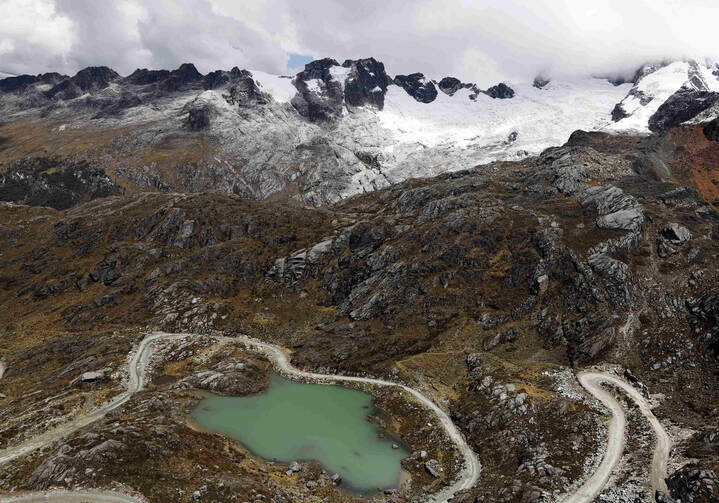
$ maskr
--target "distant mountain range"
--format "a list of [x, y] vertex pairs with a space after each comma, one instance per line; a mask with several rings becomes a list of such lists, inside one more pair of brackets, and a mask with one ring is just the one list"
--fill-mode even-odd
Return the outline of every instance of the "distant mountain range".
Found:
[[[71, 77], [55, 73], [13, 76], [0, 80], [0, 108], [6, 125], [30, 122], [34, 127], [21, 129], [44, 152], [96, 162], [101, 159], [105, 171], [127, 190], [193, 191], [218, 190], [258, 199], [277, 197], [319, 206], [410, 178], [431, 176], [496, 160], [513, 160], [537, 154], [547, 147], [564, 143], [575, 129], [637, 134], [660, 131], [685, 122], [708, 120], [719, 114], [719, 68], [687, 60], [642, 66], [630, 82], [593, 78], [554, 80], [539, 76], [532, 82], [500, 83], [485, 90], [450, 76], [434, 81], [419, 73], [390, 76], [381, 61], [369, 58], [340, 62], [330, 59], [315, 60], [294, 76], [278, 76], [235, 68], [202, 74], [190, 63], [171, 71], [139, 69], [124, 77], [108, 67], [87, 67]], [[42, 153], [27, 149], [4, 153], [0, 162]]]

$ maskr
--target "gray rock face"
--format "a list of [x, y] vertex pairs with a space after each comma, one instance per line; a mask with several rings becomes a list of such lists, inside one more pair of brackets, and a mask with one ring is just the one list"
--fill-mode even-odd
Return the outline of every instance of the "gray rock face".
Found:
[[562, 166], [557, 169], [557, 174], [556, 178], [552, 184], [558, 191], [565, 195], [570, 196], [575, 194], [586, 185], [586, 181], [588, 177], [585, 166]]
[[641, 228], [644, 218], [643, 210], [638, 207], [629, 209], [617, 211], [609, 214], [600, 216], [597, 220], [597, 225], [599, 228], [612, 229], [618, 229], [630, 231], [636, 231]]
[[641, 206], [635, 198], [626, 194], [619, 188], [613, 186], [587, 187], [579, 193], [577, 197], [583, 208], [598, 213], [597, 226], [601, 228], [635, 231], [640, 229], [644, 221], [644, 212]]
[[628, 307], [630, 301], [630, 297], [628, 289], [628, 274], [629, 268], [627, 264], [603, 254], [597, 254], [589, 257], [588, 261], [593, 270], [601, 279], [610, 295], [609, 297], [612, 302], [619, 307]]
[[312, 122], [323, 123], [335, 121], [341, 117], [344, 101], [344, 95], [342, 84], [333, 78], [329, 68], [339, 66], [338, 61], [328, 58], [307, 63], [304, 71], [300, 72], [292, 82], [299, 92], [292, 100], [292, 104], [298, 112]]

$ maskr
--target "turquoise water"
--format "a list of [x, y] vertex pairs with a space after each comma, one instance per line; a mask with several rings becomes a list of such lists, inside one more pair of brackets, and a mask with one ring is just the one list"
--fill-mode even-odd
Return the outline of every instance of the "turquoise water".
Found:
[[[400, 460], [410, 454], [398, 441], [378, 436], [384, 431], [368, 421], [367, 417], [372, 411], [371, 396], [363, 392], [342, 387], [299, 383], [275, 375], [271, 377], [267, 391], [261, 394], [243, 397], [206, 396], [196, 407], [192, 414], [193, 419], [205, 428], [225, 434], [239, 441], [254, 453], [266, 459], [287, 463], [294, 461], [318, 460], [329, 473], [340, 473], [343, 479], [342, 485], [357, 492], [397, 487], [401, 469]], [[399, 445], [399, 449], [392, 449], [392, 443]]]

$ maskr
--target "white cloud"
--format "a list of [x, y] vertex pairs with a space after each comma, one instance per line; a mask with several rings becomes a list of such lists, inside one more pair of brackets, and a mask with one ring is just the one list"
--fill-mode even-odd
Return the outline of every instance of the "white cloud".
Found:
[[201, 72], [237, 66], [281, 74], [285, 70], [289, 52], [340, 59], [373, 56], [385, 63], [391, 75], [419, 71], [434, 78], [450, 75], [485, 86], [500, 80], [530, 79], [540, 71], [554, 75], [627, 73], [648, 60], [686, 57], [719, 59], [719, 30], [714, 26], [719, 15], [719, 4], [714, 0], [425, 0], [410, 2], [403, 0], [242, 0], [5, 0], [0, 3], [0, 50], [3, 56], [0, 69], [15, 72], [63, 71], [69, 74], [84, 66], [106, 64], [125, 74], [137, 67], [173, 68], [184, 62], [194, 62]]
[[4, 0], [0, 5], [0, 45], [3, 56], [1, 63], [2, 69], [17, 73], [34, 72], [38, 69], [64, 65], [63, 58], [70, 50], [75, 34], [72, 19], [57, 13], [53, 0]]

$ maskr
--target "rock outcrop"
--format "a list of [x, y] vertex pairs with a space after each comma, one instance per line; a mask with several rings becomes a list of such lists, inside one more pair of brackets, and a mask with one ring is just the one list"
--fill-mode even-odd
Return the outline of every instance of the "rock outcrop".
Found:
[[513, 89], [504, 83], [500, 83], [487, 89], [483, 93], [489, 96], [494, 99], [509, 99], [514, 97], [515, 93]]
[[407, 75], [397, 75], [394, 79], [394, 83], [402, 88], [418, 102], [427, 103], [433, 102], [437, 96], [437, 90], [434, 84], [431, 80], [426, 79], [422, 73], [415, 73]]
[[348, 107], [360, 107], [368, 105], [376, 108], [381, 111], [384, 106], [384, 98], [388, 86], [392, 84], [392, 80], [387, 74], [383, 63], [377, 61], [373, 58], [355, 60], [346, 60], [342, 66], [349, 69], [349, 73], [344, 84], [344, 96], [345, 102]]

